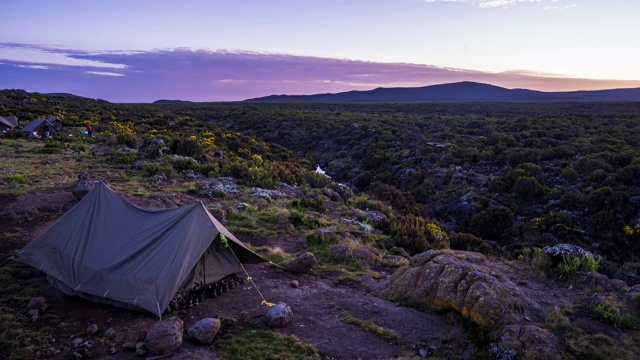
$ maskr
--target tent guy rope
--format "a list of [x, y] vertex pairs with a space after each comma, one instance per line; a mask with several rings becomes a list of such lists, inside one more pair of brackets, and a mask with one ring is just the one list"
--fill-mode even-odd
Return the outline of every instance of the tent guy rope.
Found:
[[244, 266], [240, 261], [233, 250], [228, 244], [226, 236], [224, 234], [220, 233], [220, 237], [221, 241], [224, 245], [224, 246], [229, 248], [236, 259], [245, 273], [247, 277], [246, 278], [254, 287], [262, 299], [261, 305], [265, 305], [269, 308], [270, 308], [276, 305], [273, 303], [268, 302], [263, 295]]

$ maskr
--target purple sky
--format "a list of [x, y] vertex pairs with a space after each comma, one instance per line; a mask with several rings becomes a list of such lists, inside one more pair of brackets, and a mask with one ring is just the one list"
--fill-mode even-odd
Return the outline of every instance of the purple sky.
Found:
[[0, 22], [0, 88], [18, 88], [42, 93], [64, 92], [116, 102], [149, 102], [161, 99], [178, 99], [196, 101], [232, 101], [275, 94], [310, 94], [372, 89], [378, 87], [414, 87], [461, 81], [477, 81], [510, 88], [526, 88], [545, 91], [558, 91], [640, 87], [640, 59], [639, 23], [632, 14], [640, 14], [640, 1], [558, 0], [343, 0], [309, 1], [275, 0], [271, 2], [190, 0], [183, 2], [156, 0], [153, 4], [140, 0], [38, 2], [34, 0], [4, 0], [3, 8], [12, 15]]

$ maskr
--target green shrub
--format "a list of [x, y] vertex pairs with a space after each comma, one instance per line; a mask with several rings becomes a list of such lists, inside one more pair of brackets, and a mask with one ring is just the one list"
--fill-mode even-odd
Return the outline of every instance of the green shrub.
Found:
[[290, 208], [304, 211], [314, 211], [322, 213], [326, 213], [327, 211], [326, 203], [323, 196], [316, 194], [315, 195], [307, 196], [301, 199], [295, 199], [290, 202], [289, 205]]
[[149, 163], [143, 167], [142, 171], [142, 175], [146, 177], [151, 177], [155, 175], [162, 174], [163, 174], [170, 177], [173, 173], [173, 168], [170, 166], [165, 164]]
[[248, 169], [246, 182], [247, 186], [257, 187], [265, 189], [274, 189], [278, 187], [279, 183], [278, 179], [273, 177], [266, 169], [257, 167], [251, 167]]
[[377, 211], [383, 213], [388, 216], [391, 214], [391, 209], [387, 206], [380, 200], [375, 200], [363, 195], [360, 195], [354, 200], [353, 205], [356, 208], [367, 211]]
[[400, 216], [394, 217], [389, 220], [384, 220], [380, 222], [380, 227], [387, 230], [392, 238], [396, 239], [398, 245], [405, 249], [412, 254], [416, 254], [431, 249], [447, 249], [450, 245], [448, 235], [436, 224], [422, 217], [410, 215], [408, 216]]
[[62, 148], [62, 143], [53, 141], [54, 140], [47, 140], [44, 145], [44, 147], [39, 150], [40, 153], [47, 154], [53, 154], [60, 153], [63, 147]]
[[494, 249], [486, 242], [480, 238], [468, 233], [456, 233], [450, 240], [450, 246], [452, 249], [459, 250], [479, 252], [487, 255], [495, 253]]
[[239, 162], [231, 161], [227, 161], [229, 162], [224, 162], [222, 167], [220, 170], [220, 176], [228, 176], [233, 177], [237, 179], [243, 180], [248, 177], [248, 168], [246, 165]]
[[25, 137], [25, 133], [22, 129], [14, 128], [13, 129], [3, 134], [3, 137], [8, 138], [16, 139]]
[[195, 137], [191, 137], [189, 138], [183, 138], [173, 139], [168, 146], [172, 154], [190, 157], [194, 158], [199, 159], [204, 156], [204, 149]]
[[96, 153], [92, 151], [90, 152], [88, 152], [84, 151], [86, 152], [81, 152], [77, 154], [75, 154], [75, 158], [78, 159], [92, 159], [96, 158]]
[[220, 167], [218, 163], [206, 163], [204, 164], [200, 164], [197, 170], [199, 173], [207, 177], [213, 177], [220, 173]]
[[8, 181], [11, 183], [22, 184], [26, 184], [29, 182], [29, 178], [25, 175], [19, 174], [13, 174], [8, 176]]
[[135, 136], [131, 134], [121, 134], [116, 137], [116, 142], [117, 144], [124, 145], [131, 149], [137, 149], [137, 140]]
[[197, 161], [192, 158], [188, 157], [176, 157], [171, 160], [171, 163], [174, 169], [179, 172], [182, 172], [186, 170], [197, 170], [199, 169], [199, 165]]
[[306, 235], [306, 243], [310, 246], [316, 247], [319, 246], [323, 246], [325, 247], [331, 245], [337, 244], [341, 239], [337, 236], [328, 236], [319, 231], [315, 231], [310, 233]]
[[579, 271], [584, 271], [597, 272], [599, 265], [600, 259], [597, 260], [590, 256], [587, 255], [583, 255], [579, 257], [565, 257], [555, 266], [554, 270], [560, 278], [567, 278]]
[[319, 219], [314, 218], [309, 216], [304, 212], [300, 210], [294, 209], [289, 209], [289, 218], [291, 223], [295, 226], [304, 226], [310, 229], [314, 229], [323, 225], [324, 223]]
[[315, 172], [307, 171], [302, 174], [302, 182], [309, 185], [313, 188], [320, 188], [329, 187], [333, 181], [332, 179], [324, 175]]
[[515, 221], [513, 213], [507, 208], [495, 206], [491, 206], [472, 217], [471, 225], [476, 234], [485, 239], [497, 240], [503, 243], [506, 243], [506, 241], [515, 230]]
[[113, 151], [109, 154], [108, 161], [115, 164], [131, 165], [138, 160], [138, 154], [137, 150], [132, 150], [130, 151]]
[[612, 324], [617, 327], [625, 329], [637, 330], [640, 329], [640, 323], [638, 319], [634, 316], [630, 315], [626, 315], [620, 314], [619, 310], [615, 308], [606, 302], [602, 302], [595, 306], [592, 311], [594, 316], [608, 323]]

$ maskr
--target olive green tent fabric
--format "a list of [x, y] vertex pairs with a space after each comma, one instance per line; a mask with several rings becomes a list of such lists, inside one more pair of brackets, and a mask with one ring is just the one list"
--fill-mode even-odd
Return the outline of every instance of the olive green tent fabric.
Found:
[[[14, 256], [15, 260], [28, 264], [45, 272], [53, 285], [66, 293], [79, 295], [89, 299], [127, 307], [139, 307], [161, 316], [178, 290], [193, 287], [194, 282], [212, 283], [239, 270], [240, 263], [256, 263], [267, 261], [249, 249], [210, 214], [201, 201], [187, 206], [168, 209], [143, 208], [130, 203], [100, 181], [82, 200], [66, 213], [46, 231], [33, 240]], [[218, 234], [224, 234], [227, 240], [223, 242]]]

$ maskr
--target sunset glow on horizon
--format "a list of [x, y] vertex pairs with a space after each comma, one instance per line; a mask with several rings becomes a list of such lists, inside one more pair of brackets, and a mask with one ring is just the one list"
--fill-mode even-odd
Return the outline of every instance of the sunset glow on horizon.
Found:
[[460, 81], [476, 81], [509, 88], [525, 88], [543, 91], [566, 91], [640, 87], [640, 67], [636, 63], [640, 55], [640, 25], [634, 18], [640, 11], [640, 1], [561, 0], [398, 0], [258, 1], [130, 1], [89, 2], [81, 0], [46, 2], [31, 0], [7, 0], [2, 3], [7, 15], [0, 25], [0, 89], [17, 88], [40, 93], [63, 92], [115, 102], [149, 102], [161, 99], [177, 99], [195, 101], [234, 101], [276, 94], [299, 95], [373, 89], [379, 87], [416, 87]]

